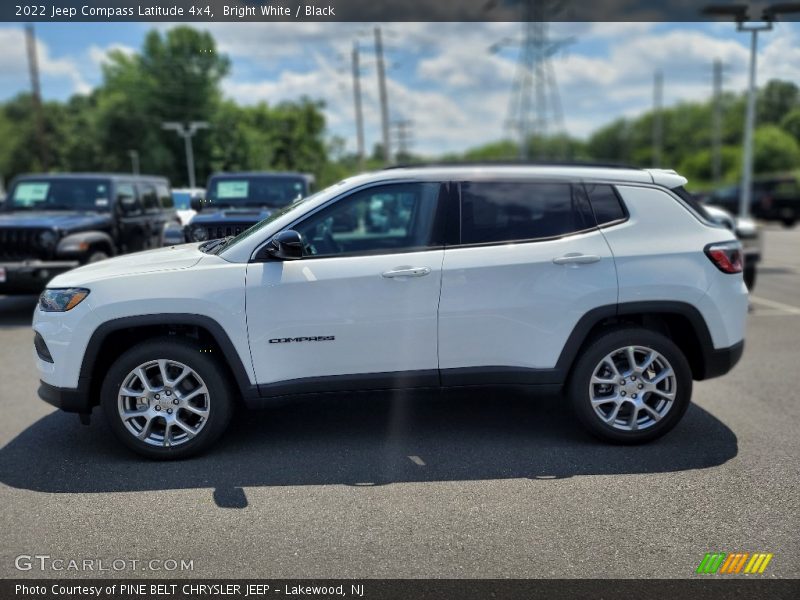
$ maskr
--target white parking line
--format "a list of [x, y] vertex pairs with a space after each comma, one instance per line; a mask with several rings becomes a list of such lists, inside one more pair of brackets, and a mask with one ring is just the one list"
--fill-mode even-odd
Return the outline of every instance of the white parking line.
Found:
[[751, 295], [750, 300], [754, 303], [782, 311], [789, 314], [796, 315], [800, 315], [800, 307], [797, 307], [779, 302]]
[[412, 456], [408, 456], [409, 459], [413, 462], [419, 466], [423, 467], [427, 465], [426, 464], [419, 456], [414, 455]]

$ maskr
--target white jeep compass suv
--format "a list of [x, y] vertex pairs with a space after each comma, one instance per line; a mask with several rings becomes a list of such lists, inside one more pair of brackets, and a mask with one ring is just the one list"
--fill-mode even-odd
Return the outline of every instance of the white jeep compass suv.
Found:
[[237, 237], [141, 252], [78, 268], [53, 279], [41, 297], [34, 318], [36, 364], [41, 378], [40, 397], [87, 420], [94, 406], [101, 404], [113, 431], [130, 449], [152, 458], [181, 458], [205, 449], [223, 433], [235, 405], [264, 406], [278, 397], [316, 392], [516, 384], [535, 390], [563, 388], [578, 418], [594, 434], [608, 441], [634, 443], [655, 439], [675, 427], [690, 403], [693, 382], [727, 373], [742, 355], [747, 303], [740, 245], [729, 230], [715, 224], [683, 188], [686, 180], [673, 171], [581, 166], [433, 166], [387, 170], [353, 177], [280, 210]]

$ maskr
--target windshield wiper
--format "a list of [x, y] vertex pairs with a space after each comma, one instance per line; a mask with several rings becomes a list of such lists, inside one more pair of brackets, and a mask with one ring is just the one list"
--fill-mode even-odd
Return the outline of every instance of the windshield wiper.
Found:
[[217, 252], [234, 238], [235, 236], [230, 235], [219, 239], [213, 240], [209, 242], [203, 246], [202, 251], [208, 253], [212, 253], [216, 248]]

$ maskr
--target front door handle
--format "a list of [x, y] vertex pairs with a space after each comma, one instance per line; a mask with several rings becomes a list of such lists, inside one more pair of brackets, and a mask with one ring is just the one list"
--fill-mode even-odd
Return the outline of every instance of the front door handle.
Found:
[[570, 264], [588, 264], [597, 262], [601, 260], [601, 257], [596, 255], [588, 255], [576, 253], [570, 253], [563, 256], [554, 258], [552, 262], [559, 265]]
[[427, 267], [399, 267], [382, 273], [382, 277], [387, 278], [412, 277], [419, 277], [427, 275], [431, 273], [431, 268]]

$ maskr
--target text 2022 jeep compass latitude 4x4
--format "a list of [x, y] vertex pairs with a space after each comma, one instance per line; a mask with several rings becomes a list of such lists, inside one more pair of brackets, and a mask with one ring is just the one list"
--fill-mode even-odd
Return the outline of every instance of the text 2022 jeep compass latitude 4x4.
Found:
[[284, 208], [237, 237], [171, 247], [108, 260], [57, 276], [42, 295], [34, 319], [36, 361], [44, 400], [85, 417], [100, 403], [117, 437], [130, 448], [151, 458], [181, 458], [206, 448], [224, 431], [235, 404], [267, 405], [272, 398], [311, 392], [510, 384], [566, 388], [568, 400], [584, 425], [603, 440], [632, 443], [653, 440], [673, 428], [687, 409], [693, 381], [727, 373], [741, 357], [747, 306], [740, 245], [728, 229], [714, 224], [683, 188], [686, 180], [672, 171], [574, 166], [448, 166], [395, 169], [353, 177]]

